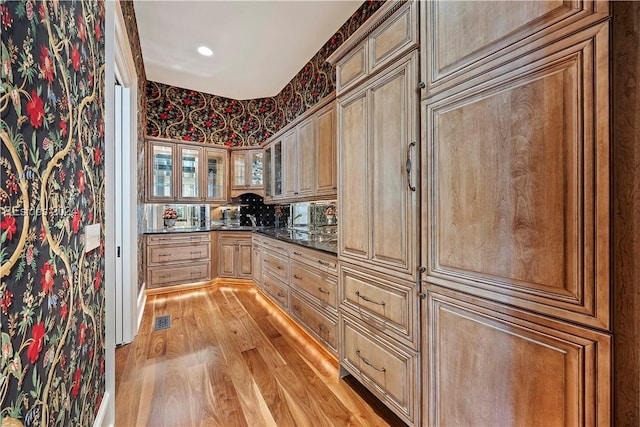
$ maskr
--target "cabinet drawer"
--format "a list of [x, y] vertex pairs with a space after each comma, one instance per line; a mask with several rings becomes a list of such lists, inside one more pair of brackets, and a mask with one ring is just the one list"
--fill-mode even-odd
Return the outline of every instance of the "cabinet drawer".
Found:
[[297, 261], [291, 261], [291, 277], [290, 282], [291, 286], [302, 291], [312, 298], [317, 303], [323, 307], [330, 307], [333, 311], [337, 311], [337, 281], [335, 276], [326, 273], [309, 267]]
[[417, 30], [417, 8], [415, 2], [408, 2], [397, 11], [389, 18], [369, 36], [369, 46], [370, 52], [369, 59], [370, 73], [389, 63], [403, 54], [409, 49], [417, 46], [418, 31]]
[[263, 253], [263, 270], [265, 270], [280, 280], [285, 283], [289, 283], [289, 265], [288, 258], [284, 258], [271, 252], [265, 251]]
[[418, 420], [416, 415], [419, 389], [418, 357], [416, 353], [396, 344], [391, 344], [385, 340], [374, 337], [366, 328], [355, 320], [346, 315], [341, 315], [340, 324], [343, 340], [341, 344], [341, 365], [384, 402], [399, 416], [410, 424]]
[[253, 233], [251, 237], [252, 243], [252, 245], [256, 246], [260, 246], [263, 244], [263, 240], [261, 236], [257, 234]]
[[161, 234], [155, 235], [147, 235], [147, 240], [146, 238], [147, 245], [160, 245], [165, 244], [169, 245], [185, 243], [189, 243], [210, 242], [210, 235], [208, 232], [204, 233], [190, 233], [184, 232], [186, 233]]
[[273, 301], [280, 305], [283, 309], [287, 310], [289, 306], [289, 288], [271, 275], [267, 273], [263, 274], [262, 281], [263, 289]]
[[367, 70], [367, 55], [366, 42], [364, 42], [354, 50], [352, 53], [338, 64], [336, 70], [337, 86], [339, 91], [341, 91], [347, 87], [356, 83], [366, 76]]
[[378, 329], [383, 333], [404, 343], [415, 349], [418, 349], [418, 303], [416, 297], [415, 284], [382, 275], [371, 275], [342, 263], [340, 280], [343, 294], [341, 296], [342, 308], [348, 311], [354, 316], [366, 323]]
[[192, 245], [170, 245], [148, 246], [147, 249], [147, 261], [148, 265], [153, 265], [184, 262], [200, 260], [208, 260], [210, 257], [210, 245], [207, 241], [202, 243], [196, 243]]
[[210, 265], [207, 261], [206, 263], [188, 264], [179, 266], [165, 267], [151, 267], [147, 269], [147, 286], [150, 288], [158, 287], [163, 285], [196, 282], [210, 279]]
[[288, 252], [289, 252], [287, 244], [281, 241], [274, 239], [263, 237], [262, 240], [262, 244], [264, 247], [272, 250], [278, 252], [283, 255], [288, 256]]
[[291, 248], [290, 258], [307, 264], [313, 267], [332, 274], [337, 275], [337, 257], [335, 256], [327, 255], [318, 251], [302, 248], [299, 246]]
[[305, 326], [308, 330], [322, 342], [326, 344], [333, 353], [337, 354], [336, 342], [337, 330], [337, 322], [314, 308], [303, 299], [291, 291], [290, 296], [290, 304], [292, 316]]

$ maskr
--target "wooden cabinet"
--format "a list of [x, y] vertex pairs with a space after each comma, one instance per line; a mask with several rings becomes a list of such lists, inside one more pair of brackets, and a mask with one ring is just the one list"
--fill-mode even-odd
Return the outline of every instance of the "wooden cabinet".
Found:
[[340, 257], [351, 262], [369, 266], [382, 272], [393, 271], [400, 277], [415, 281], [418, 258], [417, 172], [418, 163], [416, 143], [418, 100], [415, 88], [417, 57], [417, 52], [413, 52], [378, 78], [367, 82], [360, 90], [338, 99], [338, 114], [340, 126], [338, 131], [339, 181], [338, 201], [341, 213], [338, 224], [339, 244], [338, 252]]
[[255, 285], [262, 289], [262, 266], [263, 264], [262, 259], [263, 251], [262, 242], [262, 238], [256, 234], [252, 234], [252, 267], [253, 281]]
[[316, 158], [315, 171], [314, 194], [317, 198], [326, 196], [335, 198], [337, 195], [337, 157], [336, 116], [336, 107], [334, 102], [319, 110], [315, 115], [315, 125], [314, 127], [316, 135], [315, 150], [315, 160]]
[[283, 134], [282, 141], [282, 155], [283, 159], [282, 164], [282, 180], [283, 184], [282, 195], [282, 199], [295, 199], [297, 196], [297, 188], [298, 166], [297, 162], [298, 156], [297, 129], [295, 128]]
[[316, 155], [317, 136], [316, 129], [316, 117], [314, 115], [300, 123], [297, 127], [296, 171], [296, 180], [295, 195], [302, 198], [309, 197], [314, 195], [314, 186], [317, 160]]
[[264, 164], [263, 166], [264, 153], [262, 149], [233, 149], [230, 154], [231, 174], [230, 183], [231, 181], [231, 196], [235, 197], [241, 194], [249, 192], [261, 195], [264, 195], [264, 182], [263, 178]]
[[218, 238], [219, 243], [218, 262], [218, 273], [219, 277], [246, 279], [252, 279], [252, 251], [251, 234], [247, 232], [220, 232]]
[[147, 235], [145, 239], [146, 279], [146, 289], [152, 289], [170, 285], [183, 284], [210, 280], [210, 266], [211, 258], [209, 233], [175, 233], [170, 235], [162, 234], [155, 234]]
[[425, 348], [427, 348], [423, 376], [427, 381], [424, 404], [427, 417], [423, 423], [432, 426], [467, 425], [486, 425], [601, 426], [610, 425], [610, 389], [611, 337], [607, 334], [485, 300], [435, 286], [430, 286], [424, 308], [426, 332]]
[[148, 154], [146, 200], [150, 202], [175, 202], [186, 203], [223, 202], [227, 200], [227, 148], [213, 148], [203, 147], [193, 144], [181, 144], [171, 141], [148, 140], [146, 146]]
[[264, 201], [266, 202], [277, 201], [283, 198], [283, 143], [282, 138], [277, 138], [266, 145], [264, 149], [265, 169], [265, 194]]

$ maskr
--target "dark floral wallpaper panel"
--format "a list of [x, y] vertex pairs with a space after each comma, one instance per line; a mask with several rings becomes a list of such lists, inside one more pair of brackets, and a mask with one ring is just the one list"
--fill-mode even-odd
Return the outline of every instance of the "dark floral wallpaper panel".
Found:
[[94, 223], [104, 224], [104, 65], [104, 1], [23, 1], [0, 1], [1, 50], [0, 123], [0, 401], [0, 424], [16, 426], [87, 426], [93, 424], [105, 390], [104, 378], [105, 360], [104, 230], [99, 248], [85, 254], [83, 233], [84, 225]]
[[359, 8], [275, 97], [244, 100], [236, 100], [149, 81], [146, 88], [147, 106], [146, 134], [150, 136], [234, 147], [239, 146], [255, 146], [267, 140], [278, 131], [335, 90], [335, 68], [325, 61], [339, 46], [382, 6], [385, 1], [365, 1]]

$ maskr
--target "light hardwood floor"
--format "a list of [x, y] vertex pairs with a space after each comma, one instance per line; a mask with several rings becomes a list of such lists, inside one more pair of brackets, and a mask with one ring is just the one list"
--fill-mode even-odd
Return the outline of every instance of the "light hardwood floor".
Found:
[[[116, 349], [116, 426], [363, 426], [404, 426], [402, 422], [351, 378], [338, 379], [336, 360], [330, 357], [294, 325], [255, 288], [247, 285], [216, 285], [212, 287], [148, 296], [140, 331], [134, 342]], [[171, 328], [154, 332], [154, 318], [164, 315], [171, 315]]]

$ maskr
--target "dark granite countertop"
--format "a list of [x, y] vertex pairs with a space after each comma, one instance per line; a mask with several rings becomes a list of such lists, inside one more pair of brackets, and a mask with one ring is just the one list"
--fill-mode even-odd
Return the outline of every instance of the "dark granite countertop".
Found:
[[200, 232], [219, 231], [249, 231], [249, 232], [258, 230], [265, 227], [239, 226], [225, 226], [214, 225], [207, 227], [199, 227], [179, 228], [175, 228], [171, 230], [165, 229], [146, 229], [143, 234], [159, 234], [182, 233]]
[[333, 255], [337, 255], [337, 235], [325, 234], [320, 233], [316, 234], [307, 231], [297, 230], [293, 230], [282, 228], [275, 228], [263, 228], [254, 230], [259, 234], [279, 240], [300, 245], [309, 248], [322, 251]]

